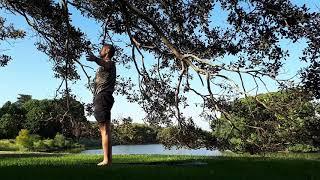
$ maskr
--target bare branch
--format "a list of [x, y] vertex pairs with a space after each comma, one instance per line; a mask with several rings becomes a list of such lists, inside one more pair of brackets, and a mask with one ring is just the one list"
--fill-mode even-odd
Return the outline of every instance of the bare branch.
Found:
[[59, 86], [56, 90], [55, 96], [54, 99], [56, 99], [58, 95], [58, 93], [62, 86], [65, 80], [66, 79], [62, 79], [62, 80]]
[[184, 75], [186, 70], [185, 67], [184, 62], [182, 62], [182, 66], [181, 64], [182, 68], [181, 73], [178, 80], [178, 83], [175, 94], [175, 104], [177, 111], [177, 117], [180, 127], [182, 126], [182, 123], [180, 115], [179, 103], [179, 99], [180, 87], [182, 81], [183, 75]]
[[91, 77], [89, 76], [84, 68], [84, 67], [88, 67], [90, 66], [86, 66], [82, 64], [82, 63], [77, 60], [75, 60], [80, 66], [85, 74], [85, 75], [87, 78], [87, 80], [88, 86], [91, 92], [94, 93], [93, 89], [92, 91], [91, 82]]
[[162, 83], [163, 81], [163, 79], [160, 72], [160, 58], [158, 58], [157, 69], [159, 78], [161, 81]]
[[221, 67], [218, 65], [211, 64], [209, 61], [211, 60], [205, 59], [199, 58], [199, 57], [193, 54], [184, 54], [182, 58], [183, 59], [187, 59], [191, 58], [197, 61], [210, 66], [211, 67]]
[[132, 53], [131, 53], [134, 64], [137, 71], [139, 75], [143, 76], [143, 75], [140, 71], [138, 65], [136, 61], [135, 54], [135, 48], [136, 47], [132, 46]]
[[103, 31], [102, 37], [101, 44], [105, 44], [106, 39], [108, 36], [108, 38], [112, 44], [114, 44], [113, 40], [108, 31], [107, 27], [107, 23], [108, 19], [105, 19], [105, 21], [102, 25], [103, 28], [104, 26]]
[[[132, 35], [130, 29], [125, 22], [126, 26], [126, 30], [131, 42], [132, 46], [132, 58], [133, 58], [136, 69], [140, 75], [145, 76], [146, 74], [149, 80], [149, 75], [146, 69], [144, 62], [144, 57], [142, 53], [139, 48], [140, 48], [140, 45]], [[141, 73], [138, 67], [138, 65], [135, 58], [135, 50], [136, 48], [141, 57], [142, 64], [143, 70], [145, 72]], [[123, 17], [126, 22], [126, 20], [127, 12], [125, 8], [123, 8], [122, 3], [119, 4], [121, 5], [123, 12]]]
[[245, 95], [245, 97], [247, 97], [247, 93], [243, 80], [242, 76], [240, 72], [237, 72], [240, 78], [242, 87]]

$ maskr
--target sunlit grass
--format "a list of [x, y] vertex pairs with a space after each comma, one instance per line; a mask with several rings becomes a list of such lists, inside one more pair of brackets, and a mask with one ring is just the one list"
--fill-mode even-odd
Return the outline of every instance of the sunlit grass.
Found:
[[[26, 153], [14, 154], [10, 153], [6, 154], [0, 155], [1, 159], [0, 163], [0, 167], [9, 166], [36, 166], [40, 165], [49, 166], [53, 166], [80, 165], [84, 164], [87, 165], [91, 164], [94, 165], [102, 159], [102, 155], [94, 155], [72, 154], [64, 154], [42, 153], [35, 154], [31, 153]], [[134, 163], [134, 164], [141, 163], [151, 163], [164, 162], [162, 163], [175, 161], [198, 160], [206, 160], [206, 157], [198, 156], [180, 156], [158, 155], [113, 155], [113, 164]]]
[[261, 180], [290, 179], [320, 179], [320, 154], [270, 154], [265, 157], [255, 156], [239, 155], [215, 157], [192, 156], [152, 155], [115, 155], [113, 159], [113, 167], [97, 167], [96, 164], [102, 159], [102, 155], [66, 154], [34, 153], [23, 153], [19, 154], [5, 153], [0, 154], [0, 175], [1, 179], [60, 179], [141, 179], [149, 179], [153, 180], [160, 179], [196, 179], [200, 178], [205, 179], [256, 179]]

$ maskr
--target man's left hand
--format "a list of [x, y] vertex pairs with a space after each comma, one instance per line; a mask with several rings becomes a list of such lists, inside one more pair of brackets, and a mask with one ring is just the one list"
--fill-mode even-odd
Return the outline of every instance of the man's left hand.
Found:
[[89, 61], [94, 61], [98, 58], [95, 56], [94, 55], [92, 52], [89, 52], [86, 56], [86, 60]]

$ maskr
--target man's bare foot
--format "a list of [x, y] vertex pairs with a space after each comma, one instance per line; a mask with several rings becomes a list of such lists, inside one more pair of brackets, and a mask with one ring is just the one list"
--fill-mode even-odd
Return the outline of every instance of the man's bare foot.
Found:
[[103, 161], [99, 163], [98, 162], [97, 166], [110, 166], [112, 164], [107, 162], [109, 161]]

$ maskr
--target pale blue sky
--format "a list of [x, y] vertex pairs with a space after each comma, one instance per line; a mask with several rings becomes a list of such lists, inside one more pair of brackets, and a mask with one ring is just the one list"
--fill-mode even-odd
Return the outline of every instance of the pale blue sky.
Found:
[[[36, 99], [53, 98], [55, 94], [55, 90], [62, 81], [53, 77], [52, 65], [47, 56], [37, 50], [34, 44], [37, 38], [27, 25], [22, 18], [4, 12], [0, 12], [1, 16], [6, 18], [8, 22], [14, 23], [17, 26], [27, 30], [27, 36], [24, 40], [19, 40], [9, 43], [1, 42], [0, 50], [5, 50], [5, 53], [11, 55], [15, 59], [8, 64], [5, 68], [0, 68], [0, 94], [0, 107], [7, 101], [16, 101], [17, 94], [30, 94]], [[144, 116], [142, 109], [136, 104], [131, 104], [126, 101], [125, 97], [117, 96], [115, 105], [112, 110], [113, 118], [118, 118], [130, 116], [137, 122], [141, 122], [141, 120]], [[99, 42], [99, 37], [101, 28], [95, 21], [84, 19], [78, 12], [73, 12], [73, 24], [79, 27], [86, 32], [90, 40], [94, 42]], [[295, 75], [296, 70], [303, 65], [297, 60], [305, 43], [301, 42], [297, 44], [284, 43], [282, 44], [290, 50], [291, 55], [285, 69], [286, 73], [282, 77]], [[92, 101], [92, 94], [84, 86], [86, 82], [85, 76], [81, 73], [82, 80], [72, 85], [72, 91], [76, 94], [80, 101], [87, 103]], [[183, 111], [186, 115], [192, 116], [196, 121], [198, 125], [205, 129], [208, 129], [208, 123], [201, 119], [197, 116], [202, 112], [200, 108], [193, 105], [196, 101], [201, 102], [199, 97], [190, 95], [191, 106]], [[305, 3], [310, 7], [312, 11], [319, 11], [320, 4], [320, 0], [293, 0], [292, 2], [301, 5]], [[134, 69], [130, 70], [119, 66], [117, 69], [117, 73], [136, 79], [137, 75]], [[220, 16], [212, 16], [212, 21], [224, 25], [224, 14], [218, 9], [214, 10]], [[87, 63], [83, 56], [80, 61], [96, 69], [97, 65], [93, 63]], [[269, 90], [275, 90], [276, 86], [272, 81], [266, 81], [269, 85]], [[88, 69], [89, 74], [93, 77], [95, 71]], [[249, 86], [253, 82], [247, 78], [246, 82]], [[146, 60], [152, 60], [152, 56], [147, 55]], [[200, 89], [199, 81], [196, 84]], [[125, 39], [119, 37], [120, 41]], [[89, 119], [94, 120], [91, 116]]]

